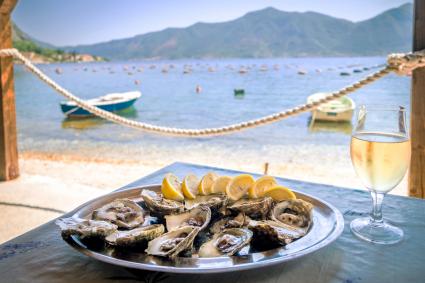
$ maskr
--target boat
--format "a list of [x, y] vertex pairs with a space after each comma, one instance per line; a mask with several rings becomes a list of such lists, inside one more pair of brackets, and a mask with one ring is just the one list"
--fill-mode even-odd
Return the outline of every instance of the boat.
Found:
[[[114, 93], [108, 94], [103, 96], [87, 100], [85, 102], [91, 105], [96, 106], [103, 110], [111, 112], [116, 112], [128, 108], [134, 104], [137, 99], [141, 97], [141, 93], [138, 91], [130, 91], [132, 92]], [[68, 117], [85, 117], [94, 116], [90, 112], [78, 106], [75, 102], [71, 101], [62, 101], [60, 105], [62, 112]]]
[[[355, 106], [355, 102], [350, 98], [346, 96], [330, 101], [318, 107], [312, 111], [311, 122], [317, 121], [321, 121], [344, 122], [351, 121], [354, 112]], [[315, 93], [317, 94], [310, 95], [307, 99], [307, 103], [311, 103], [325, 97], [329, 93]]]
[[234, 89], [234, 96], [237, 98], [242, 98], [245, 94], [245, 90], [243, 89]]

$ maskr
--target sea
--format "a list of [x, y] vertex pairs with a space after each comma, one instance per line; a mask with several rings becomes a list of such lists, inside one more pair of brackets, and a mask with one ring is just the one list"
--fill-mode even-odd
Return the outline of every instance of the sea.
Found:
[[[148, 61], [44, 64], [37, 65], [41, 70], [61, 85], [79, 97], [87, 99], [115, 92], [140, 91], [142, 96], [133, 107], [119, 114], [132, 119], [161, 126], [187, 128], [218, 127], [260, 117], [304, 103], [309, 95], [319, 92], [331, 92], [354, 82], [375, 71], [386, 62], [384, 57], [344, 58], [296, 58]], [[322, 149], [316, 156], [330, 154], [332, 147], [346, 148], [348, 153], [351, 132], [356, 118], [350, 123], [310, 123], [310, 113], [306, 113], [269, 125], [219, 137], [195, 138], [168, 137], [144, 132], [128, 128], [97, 118], [75, 120], [66, 118], [58, 105], [64, 99], [22, 66], [18, 64], [15, 68], [15, 86], [19, 147], [19, 151], [52, 154], [76, 155], [88, 157], [140, 161], [158, 160], [177, 161], [197, 161], [196, 157], [203, 156], [206, 161], [209, 157], [222, 160], [224, 167], [230, 159], [242, 162], [259, 162], [289, 160], [300, 158], [299, 151], [291, 151], [290, 148], [315, 148]], [[390, 75], [349, 95], [357, 105], [401, 105], [409, 108], [410, 78]], [[234, 89], [244, 89], [246, 94], [242, 97], [234, 97]], [[383, 119], [374, 121], [377, 126], [387, 122]], [[248, 70], [243, 74], [238, 73], [241, 68]], [[203, 90], [199, 93], [195, 92], [198, 85]], [[340, 72], [348, 72], [349, 76], [341, 76]], [[191, 68], [191, 72], [186, 74], [183, 70]], [[356, 69], [362, 72], [352, 72]]]

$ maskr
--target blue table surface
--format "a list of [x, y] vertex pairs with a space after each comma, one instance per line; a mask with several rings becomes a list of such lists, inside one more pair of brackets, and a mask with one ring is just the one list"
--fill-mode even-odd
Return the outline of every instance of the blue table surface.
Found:
[[[79, 253], [67, 245], [62, 239], [53, 220], [0, 246], [0, 282], [170, 282], [221, 282], [340, 282], [349, 283], [372, 282], [425, 282], [425, 200], [389, 195], [385, 197], [383, 208], [384, 217], [404, 230], [405, 236], [403, 241], [395, 245], [385, 246], [368, 243], [358, 239], [351, 234], [348, 223], [356, 217], [368, 215], [371, 207], [370, 193], [360, 190], [354, 190], [325, 185], [278, 178], [280, 183], [322, 199], [336, 206], [344, 214], [345, 226], [343, 234], [332, 244], [314, 253], [298, 259], [266, 268], [227, 273], [196, 275], [163, 273], [128, 269], [96, 261]], [[172, 172], [181, 177], [191, 172], [200, 175], [212, 170], [222, 175], [236, 175], [242, 173], [238, 171], [184, 163], [173, 163], [122, 188], [127, 188], [160, 183], [165, 173]]]

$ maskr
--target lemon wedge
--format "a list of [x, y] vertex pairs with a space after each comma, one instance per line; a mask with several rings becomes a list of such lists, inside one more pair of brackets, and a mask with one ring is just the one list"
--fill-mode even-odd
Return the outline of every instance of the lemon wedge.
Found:
[[171, 173], [167, 173], [169, 174], [166, 174], [163, 180], [161, 188], [162, 193], [165, 198], [168, 199], [179, 201], [183, 201], [184, 199], [181, 188], [181, 185], [178, 179], [178, 177]]
[[195, 199], [198, 192], [199, 180], [197, 176], [192, 174], [188, 174], [184, 179], [182, 183], [182, 191], [184, 195], [187, 199]]
[[249, 189], [253, 186], [255, 182], [254, 178], [250, 175], [246, 174], [242, 174], [233, 178], [229, 183], [226, 188], [226, 193], [229, 198], [234, 201], [238, 200], [244, 196]]
[[203, 177], [198, 187], [198, 193], [202, 195], [206, 195], [210, 194], [211, 188], [215, 181], [219, 176], [215, 173], [214, 172], [210, 172], [203, 176]]
[[272, 198], [277, 201], [281, 201], [291, 199], [296, 199], [296, 195], [288, 188], [283, 186], [275, 186], [265, 190], [264, 195]]
[[263, 197], [264, 195], [265, 190], [270, 189], [268, 188], [274, 187], [278, 185], [277, 182], [274, 177], [270, 176], [263, 176], [256, 180], [256, 181], [252, 187], [248, 190], [248, 194], [249, 198], [256, 198]]
[[211, 188], [210, 193], [214, 194], [219, 193], [226, 193], [226, 188], [229, 183], [232, 179], [231, 177], [227, 176], [222, 176], [218, 178], [217, 178]]

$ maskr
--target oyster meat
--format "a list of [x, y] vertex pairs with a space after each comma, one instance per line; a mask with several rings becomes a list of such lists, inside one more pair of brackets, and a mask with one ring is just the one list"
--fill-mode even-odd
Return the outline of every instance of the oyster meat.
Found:
[[287, 200], [276, 204], [271, 211], [270, 218], [276, 222], [299, 228], [305, 230], [305, 234], [310, 226], [312, 222], [312, 215], [313, 205], [303, 200], [299, 199], [295, 199], [293, 200]]
[[209, 207], [205, 206], [198, 206], [186, 212], [180, 214], [168, 215], [163, 218], [165, 218], [167, 231], [171, 231], [184, 226], [191, 226], [198, 227], [202, 230], [210, 223], [211, 217], [211, 211]]
[[282, 223], [279, 223], [275, 221], [269, 220], [256, 221], [252, 220], [247, 227], [254, 232], [254, 238], [260, 242], [261, 240], [265, 241], [269, 244], [285, 245], [290, 243], [299, 238], [304, 236], [306, 231], [304, 229], [300, 229], [296, 227], [287, 225]]
[[247, 226], [250, 219], [249, 217], [242, 213], [240, 213], [235, 217], [228, 217], [221, 219], [214, 223], [210, 229], [210, 232], [214, 234], [218, 233], [227, 228], [239, 228]]
[[150, 241], [146, 250], [146, 254], [153, 255], [164, 257], [168, 257], [172, 259], [176, 257], [184, 251], [193, 249], [193, 242], [195, 238], [200, 230], [200, 227], [189, 226], [185, 226], [166, 233]]
[[101, 221], [82, 219], [70, 217], [71, 218], [63, 218], [56, 220], [56, 224], [61, 228], [61, 232], [63, 237], [68, 237], [72, 235], [78, 236], [82, 238], [89, 238], [93, 237], [104, 238], [113, 233], [117, 231], [117, 225], [115, 225], [105, 221]]
[[151, 212], [156, 213], [160, 215], [164, 215], [180, 213], [184, 211], [184, 205], [177, 201], [165, 199], [162, 194], [149, 190], [143, 190], [141, 194], [145, 204]]
[[105, 238], [105, 241], [112, 245], [123, 246], [135, 245], [141, 242], [149, 241], [163, 234], [165, 229], [162, 224], [155, 224], [146, 226], [129, 230], [121, 231], [117, 231], [111, 234]]
[[195, 199], [191, 200], [185, 200], [185, 205], [184, 205], [187, 210], [189, 210], [200, 205], [209, 207], [212, 210], [217, 211], [226, 206], [228, 201], [227, 195], [223, 194], [212, 194], [210, 195], [198, 195]]
[[241, 199], [237, 201], [228, 207], [229, 210], [238, 212], [242, 212], [250, 217], [258, 219], [259, 218], [265, 218], [270, 212], [272, 206], [273, 200], [269, 197], [264, 197], [266, 198], [250, 199]]
[[244, 247], [250, 243], [253, 234], [250, 230], [243, 228], [230, 228], [224, 230], [220, 233], [214, 234], [213, 238], [205, 243], [201, 246], [198, 253], [199, 257], [208, 257], [229, 256], [233, 255], [239, 251]]
[[138, 204], [133, 201], [129, 199], [117, 199], [112, 202], [105, 205], [100, 208], [93, 211], [92, 216], [93, 220], [101, 220], [110, 222], [116, 225], [121, 228], [130, 229], [137, 227], [144, 223], [146, 213]]

